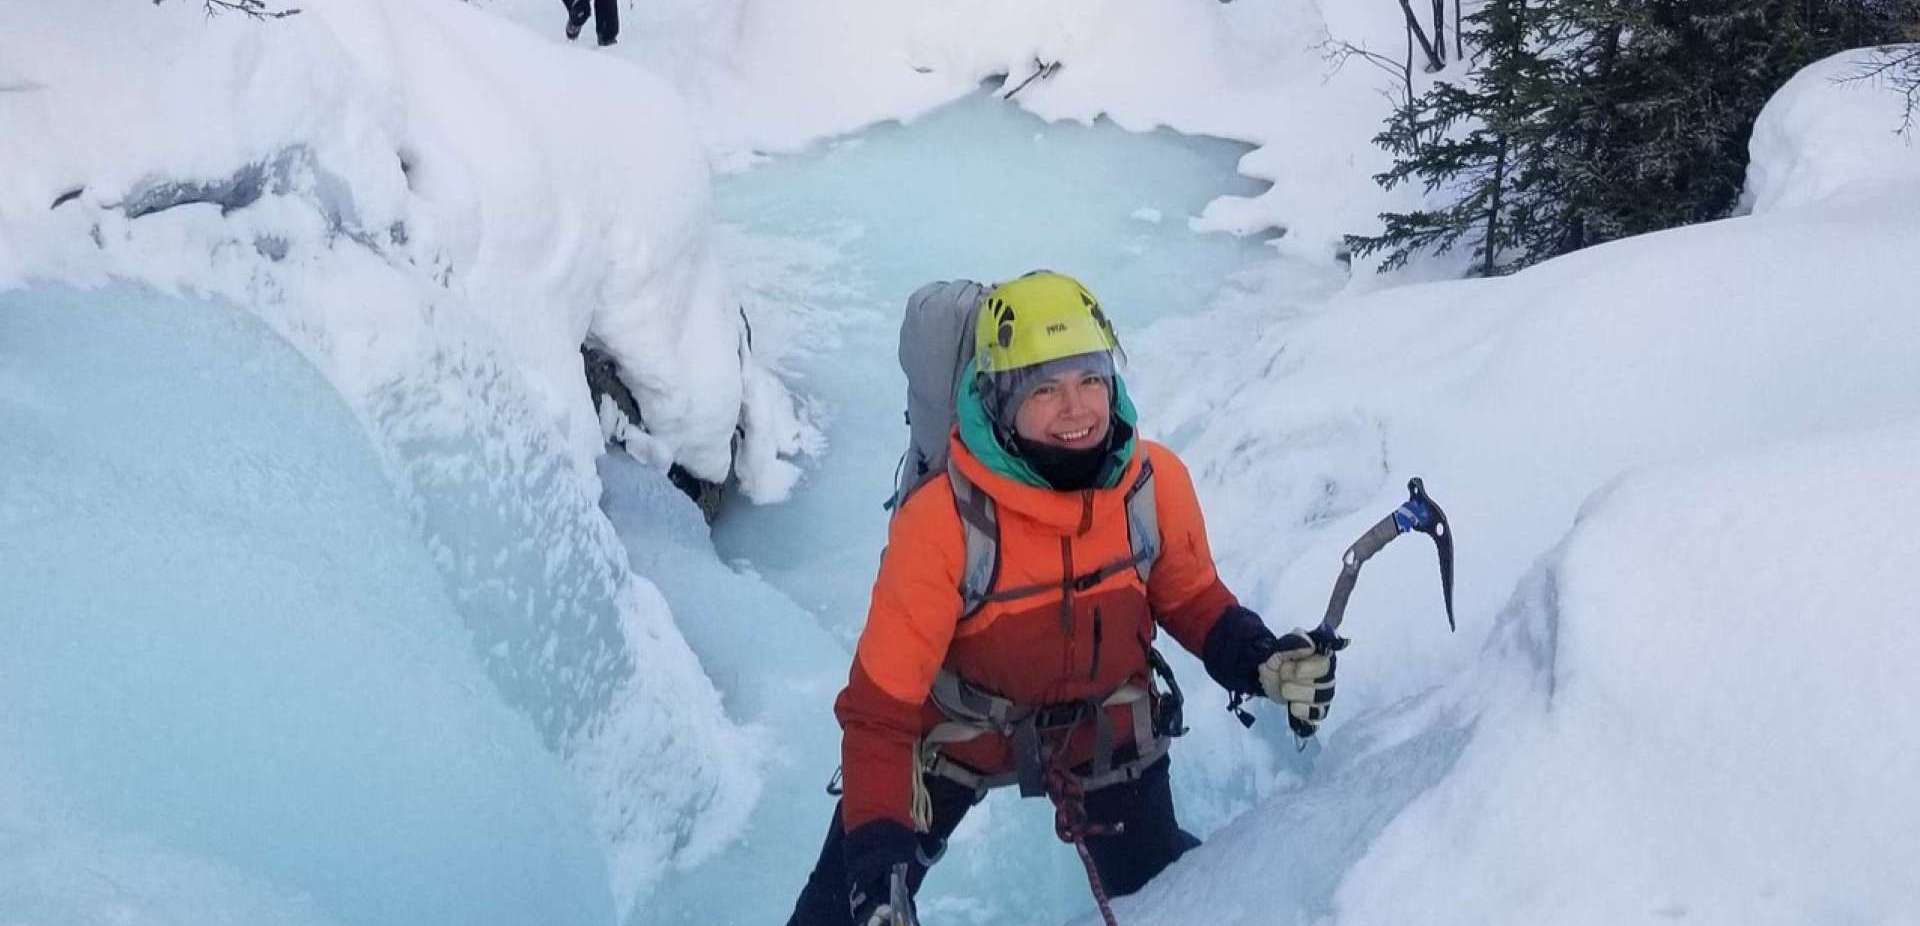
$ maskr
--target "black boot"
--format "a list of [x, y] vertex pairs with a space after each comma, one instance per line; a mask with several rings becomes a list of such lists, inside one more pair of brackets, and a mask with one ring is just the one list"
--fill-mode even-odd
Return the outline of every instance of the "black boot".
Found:
[[[591, 0], [598, 44], [603, 47], [615, 44], [619, 31], [618, 0]], [[588, 4], [588, 0], [577, 0], [584, 9]]]
[[565, 35], [568, 40], [575, 40], [591, 14], [588, 0], [561, 0], [566, 8], [568, 16], [565, 28]]

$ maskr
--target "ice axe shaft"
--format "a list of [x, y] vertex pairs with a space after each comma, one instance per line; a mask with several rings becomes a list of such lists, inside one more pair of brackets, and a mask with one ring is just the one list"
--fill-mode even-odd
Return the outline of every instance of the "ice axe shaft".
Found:
[[891, 911], [884, 926], [918, 926], [918, 921], [913, 909], [912, 892], [908, 877], [908, 866], [903, 862], [894, 866], [890, 874], [889, 883], [889, 907]]
[[1309, 635], [1322, 653], [1337, 649], [1339, 628], [1362, 565], [1401, 534], [1415, 531], [1427, 534], [1434, 539], [1438, 556], [1446, 611], [1450, 631], [1456, 628], [1452, 600], [1453, 574], [1453, 546], [1450, 526], [1443, 511], [1426, 493], [1422, 479], [1415, 477], [1408, 482], [1409, 499], [1405, 503], [1371, 527], [1344, 552], [1340, 574], [1336, 582], [1322, 621]]

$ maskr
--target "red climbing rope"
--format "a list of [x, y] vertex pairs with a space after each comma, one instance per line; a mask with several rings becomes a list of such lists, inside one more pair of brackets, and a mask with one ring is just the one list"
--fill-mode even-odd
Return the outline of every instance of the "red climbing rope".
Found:
[[1109, 898], [1100, 879], [1089, 851], [1083, 838], [1077, 838], [1072, 841], [1087, 873], [1091, 890], [1106, 926], [1119, 926], [1111, 907]]
[[1056, 763], [1047, 772], [1047, 791], [1056, 808], [1056, 833], [1061, 840], [1073, 844], [1086, 872], [1091, 890], [1106, 926], [1118, 926], [1109, 898], [1085, 841], [1088, 836], [1118, 835], [1122, 830], [1123, 824], [1092, 823], [1087, 818], [1080, 779], [1062, 765]]

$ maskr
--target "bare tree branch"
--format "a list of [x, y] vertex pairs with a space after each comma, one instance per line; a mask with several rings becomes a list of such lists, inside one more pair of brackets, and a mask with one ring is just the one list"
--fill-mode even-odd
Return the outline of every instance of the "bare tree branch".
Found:
[[[1347, 61], [1357, 57], [1400, 81], [1405, 89], [1406, 99], [1411, 99], [1412, 93], [1411, 73], [1409, 65], [1348, 42], [1328, 39], [1315, 47], [1332, 66], [1335, 73], [1344, 66]], [[1405, 100], [1394, 100], [1396, 106], [1404, 105]]]
[[1428, 37], [1412, 8], [1409, 0], [1397, 0], [1403, 11], [1408, 32], [1411, 38], [1416, 40], [1424, 53], [1427, 61], [1427, 73], [1440, 71], [1444, 66], [1444, 52], [1436, 52], [1433, 42]]

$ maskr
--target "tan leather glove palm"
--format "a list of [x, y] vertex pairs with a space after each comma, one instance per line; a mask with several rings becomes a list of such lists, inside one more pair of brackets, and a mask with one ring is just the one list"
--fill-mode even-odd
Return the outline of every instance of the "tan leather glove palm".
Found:
[[1260, 684], [1267, 697], [1286, 706], [1291, 729], [1302, 738], [1312, 736], [1327, 715], [1333, 698], [1336, 660], [1332, 653], [1319, 653], [1305, 631], [1295, 629], [1277, 639], [1278, 649], [1260, 664], [1257, 671]]

